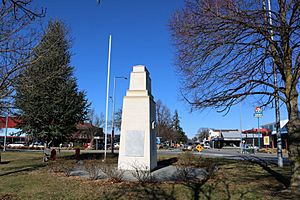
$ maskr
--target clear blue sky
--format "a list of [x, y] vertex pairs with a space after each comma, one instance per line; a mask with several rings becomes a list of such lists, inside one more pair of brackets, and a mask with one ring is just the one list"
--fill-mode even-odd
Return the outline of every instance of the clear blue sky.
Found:
[[[108, 48], [108, 42], [109, 34], [112, 34], [111, 86], [111, 96], [112, 94], [112, 81], [114, 76], [129, 76], [133, 66], [139, 64], [147, 65], [152, 81], [152, 92], [155, 100], [160, 99], [164, 104], [168, 106], [173, 114], [175, 109], [177, 109], [181, 118], [181, 126], [190, 138], [194, 136], [200, 127], [223, 128], [240, 128], [240, 106], [233, 107], [231, 111], [224, 117], [222, 113], [221, 114], [212, 109], [201, 112], [189, 113], [190, 109], [184, 102], [180, 101], [179, 90], [179, 79], [176, 75], [173, 63], [175, 50], [172, 43], [168, 29], [168, 21], [175, 10], [183, 6], [184, 0], [103, 0], [99, 7], [96, 4], [96, 0], [46, 0], [42, 1], [35, 1], [35, 6], [47, 7], [46, 18], [43, 20], [46, 25], [48, 19], [62, 19], [71, 31], [70, 33], [73, 39], [73, 45], [71, 50], [73, 54], [72, 61], [72, 65], [76, 68], [75, 75], [78, 80], [79, 89], [87, 91], [87, 97], [98, 114], [105, 113], [106, 83]], [[257, 126], [257, 119], [253, 117], [255, 105], [253, 102], [244, 102], [242, 108], [242, 129], [249, 129]], [[122, 107], [122, 100], [129, 85], [129, 81], [118, 80], [117, 85], [116, 108]], [[269, 123], [274, 121], [274, 110], [264, 111], [264, 117], [260, 120], [262, 124]], [[282, 118], [287, 118], [284, 112]]]

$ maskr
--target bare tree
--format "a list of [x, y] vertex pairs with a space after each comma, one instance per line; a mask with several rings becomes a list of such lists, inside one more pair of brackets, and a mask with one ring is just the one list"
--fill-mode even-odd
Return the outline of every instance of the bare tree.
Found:
[[120, 108], [116, 113], [115, 111], [115, 115], [114, 118], [115, 116], [114, 122], [115, 128], [120, 131], [121, 130], [122, 116], [122, 108]]
[[87, 115], [88, 120], [87, 120], [89, 124], [87, 124], [87, 133], [89, 138], [92, 138], [97, 135], [101, 134], [101, 129], [99, 128], [103, 128], [105, 122], [103, 113], [100, 114], [100, 118], [95, 112], [95, 109], [93, 108], [88, 111], [88, 117]]
[[209, 129], [207, 128], [200, 128], [197, 133], [196, 137], [201, 141], [205, 141], [203, 140], [208, 139], [209, 135]]
[[88, 115], [88, 122], [94, 126], [99, 128], [103, 128], [105, 121], [104, 116], [103, 112], [102, 114], [101, 112], [99, 117], [95, 112], [95, 109], [93, 108], [89, 110]]
[[157, 125], [157, 136], [160, 137], [162, 142], [172, 140], [176, 140], [176, 138], [174, 132], [172, 128], [172, 121], [170, 111], [168, 107], [161, 102], [161, 100], [158, 100], [156, 103], [156, 107]]
[[[299, 69], [300, 65], [300, 0], [276, 0], [272, 1], [273, 10], [266, 9], [266, 0], [185, 0], [185, 7], [174, 14], [170, 22], [170, 28], [177, 49], [176, 62], [180, 74], [182, 78], [182, 86], [181, 91], [184, 98], [193, 108], [202, 109], [213, 107], [223, 111], [229, 111], [230, 107], [254, 94], [261, 106], [266, 106], [272, 102], [278, 90], [278, 97], [286, 106], [289, 119], [288, 125], [289, 147], [289, 156], [293, 164], [293, 173], [291, 181], [291, 190], [300, 192], [300, 125], [298, 101], [298, 84], [300, 73]], [[273, 60], [278, 74], [278, 86], [274, 84]], [[269, 23], [271, 19], [273, 23]]]
[[37, 18], [35, 17], [40, 17], [44, 16], [44, 11], [42, 8], [41, 12], [37, 12], [34, 10], [30, 9], [30, 4], [33, 0], [3, 0], [0, 4], [0, 22], [1, 26], [0, 31], [0, 113], [7, 102], [7, 98], [11, 96], [14, 90], [13, 86], [16, 80], [22, 69], [28, 65], [30, 61], [31, 53], [32, 48], [36, 41], [36, 36], [29, 25]]

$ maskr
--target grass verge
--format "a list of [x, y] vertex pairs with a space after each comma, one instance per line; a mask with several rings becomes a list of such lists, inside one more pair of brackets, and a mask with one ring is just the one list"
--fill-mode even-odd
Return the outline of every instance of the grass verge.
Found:
[[[69, 162], [74, 158], [69, 155], [61, 154], [58, 156], [59, 162], [54, 162], [42, 163], [43, 154], [30, 152], [3, 152], [2, 155], [3, 164], [0, 164], [0, 199], [102, 199], [178, 199], [182, 200], [189, 199], [256, 199], [272, 200], [293, 198], [284, 189], [284, 185], [266, 171], [260, 166], [246, 161], [238, 161], [197, 157], [193, 157], [193, 161], [204, 166], [208, 163], [213, 163], [217, 165], [218, 169], [212, 178], [205, 182], [201, 182], [187, 181], [178, 183], [174, 182], [164, 183], [146, 183], [142, 184], [131, 182], [119, 182], [117, 183], [106, 180], [89, 180], [78, 177], [69, 177], [62, 173], [57, 173], [51, 172], [50, 168], [57, 164], [61, 165], [64, 162]], [[278, 168], [275, 166], [271, 166], [272, 170], [276, 171], [286, 177], [290, 175], [290, 167]], [[81, 158], [96, 159], [102, 159], [97, 155], [86, 155]], [[162, 161], [171, 158], [169, 157], [158, 158]], [[111, 162], [116, 162], [116, 157]]]

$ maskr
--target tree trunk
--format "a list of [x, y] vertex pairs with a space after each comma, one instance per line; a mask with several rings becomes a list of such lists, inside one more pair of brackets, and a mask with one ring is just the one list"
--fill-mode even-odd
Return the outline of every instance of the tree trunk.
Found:
[[292, 98], [290, 102], [287, 106], [288, 106], [289, 116], [289, 121], [287, 125], [288, 131], [289, 154], [289, 157], [292, 163], [292, 174], [290, 188], [292, 192], [293, 193], [300, 196], [300, 122], [297, 98]]
[[291, 185], [290, 185], [292, 192], [300, 195], [300, 121], [299, 116], [297, 119], [289, 120], [288, 124], [289, 144], [289, 157], [292, 162], [292, 172]]

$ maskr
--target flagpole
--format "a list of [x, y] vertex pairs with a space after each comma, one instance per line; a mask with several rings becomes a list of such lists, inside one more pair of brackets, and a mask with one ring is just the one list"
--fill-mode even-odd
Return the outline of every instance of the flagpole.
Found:
[[108, 109], [109, 91], [110, 75], [110, 67], [111, 51], [111, 40], [112, 36], [110, 34], [109, 38], [109, 42], [108, 59], [108, 64], [107, 69], [108, 67], [107, 76], [107, 85], [106, 102], [106, 112], [105, 129], [105, 142], [104, 146], [105, 144], [104, 150], [105, 148], [104, 155], [104, 161], [106, 161], [107, 147], [107, 134], [108, 130], [107, 132], [108, 126]]

